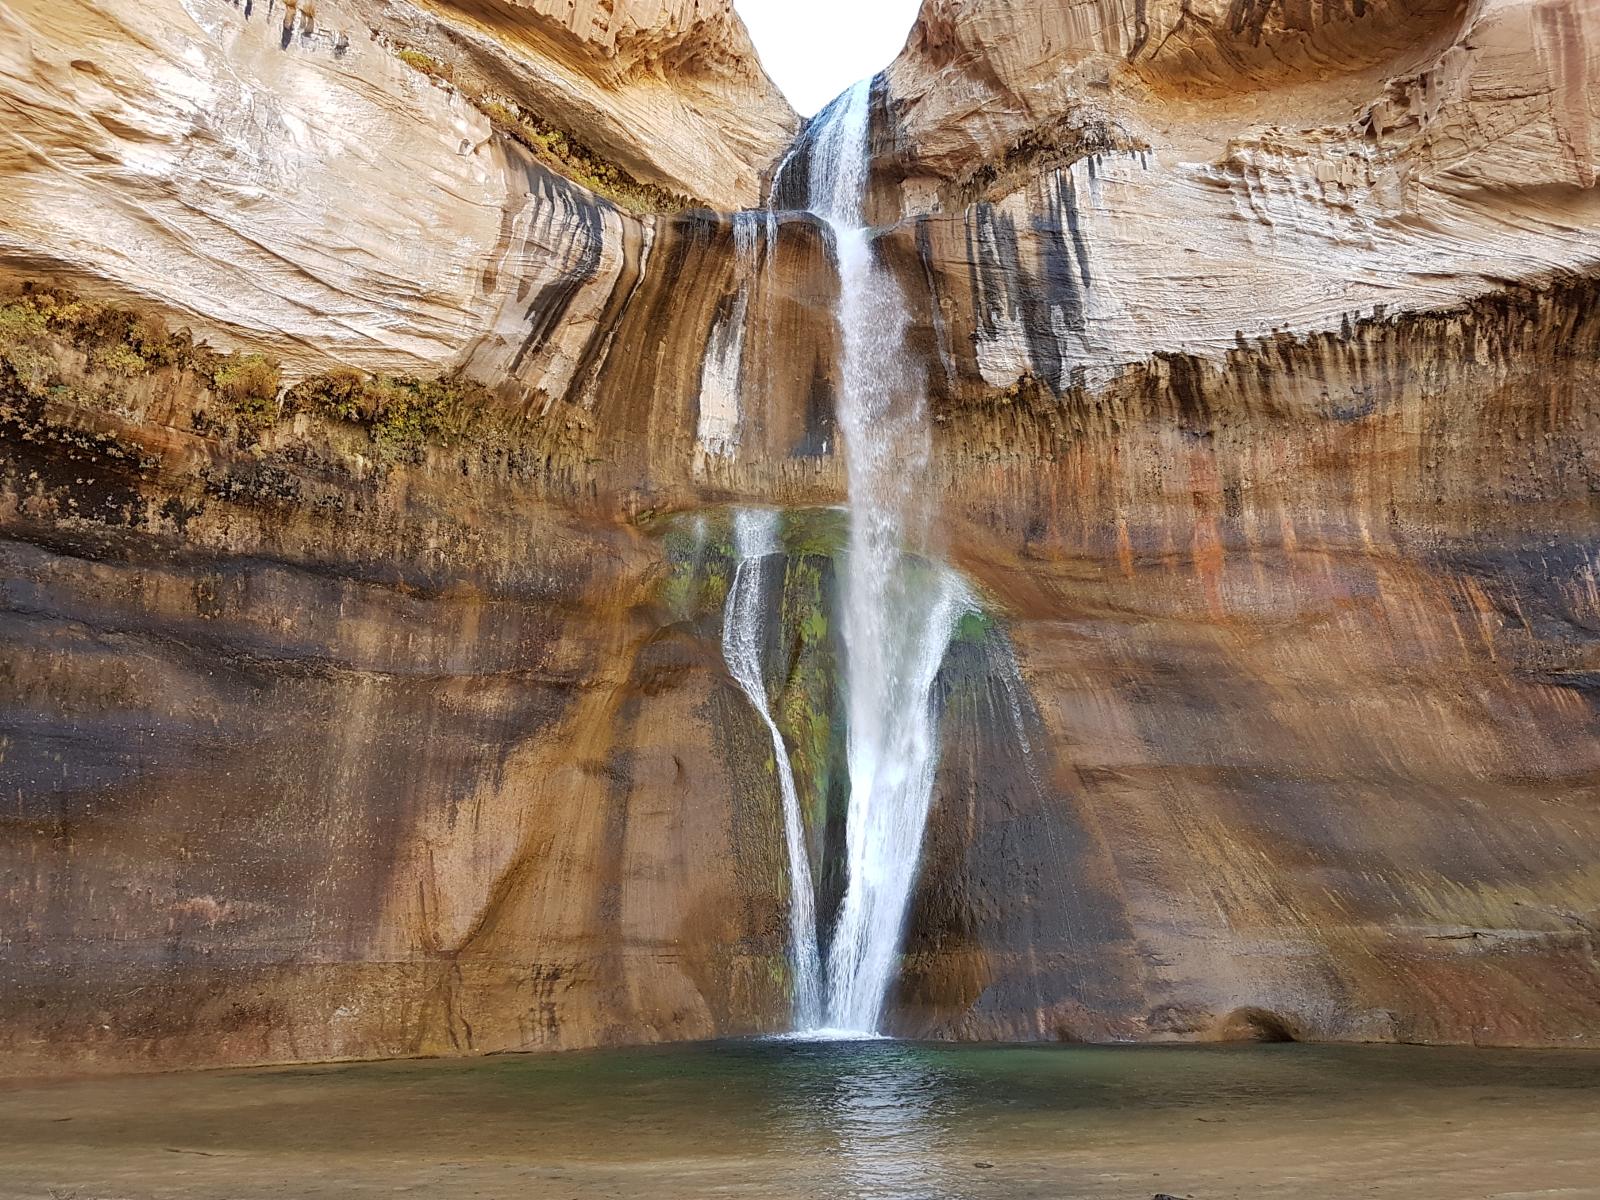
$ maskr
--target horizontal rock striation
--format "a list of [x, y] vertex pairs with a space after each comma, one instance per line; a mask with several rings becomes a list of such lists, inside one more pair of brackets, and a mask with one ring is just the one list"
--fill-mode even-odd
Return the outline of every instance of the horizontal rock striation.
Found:
[[537, 498], [547, 462], [503, 430], [425, 449], [310, 409], [264, 433], [251, 432], [226, 389], [228, 368], [174, 354], [141, 370], [85, 341], [56, 350], [42, 388], [18, 377], [15, 343], [0, 370], [4, 705], [0, 712], [0, 778], [5, 779], [3, 1059], [8, 1074], [560, 1047], [779, 1029], [786, 1002], [781, 841], [763, 791], [766, 733], [741, 705], [711, 637], [694, 635], [671, 603], [665, 550], [645, 528]]
[[[1024, 719], [1049, 806], [1020, 766], [997, 802], [998, 765], [942, 793], [906, 986], [907, 1031], [958, 1036], [1166, 1037], [1235, 1035], [1237, 1013], [1273, 1014], [1272, 1028], [1294, 1038], [1552, 1044], [1593, 1041], [1596, 1017], [1597, 805], [1594, 573], [1600, 284], [1593, 279], [1433, 314], [1359, 323], [1346, 333], [1241, 347], [1221, 366], [1176, 355], [1059, 402], [1037, 390], [943, 413], [939, 479], [958, 560], [1006, 612], [1032, 711], [994, 680], [975, 701], [999, 729]], [[949, 743], [946, 755], [1002, 756], [1004, 738]]]

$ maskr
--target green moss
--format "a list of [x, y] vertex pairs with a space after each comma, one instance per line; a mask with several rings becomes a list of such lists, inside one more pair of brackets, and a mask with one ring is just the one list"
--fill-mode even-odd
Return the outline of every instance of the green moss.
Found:
[[[78, 400], [107, 407], [124, 403], [119, 382], [166, 367], [190, 371], [209, 385], [209, 394], [192, 415], [197, 430], [254, 440], [289, 416], [303, 412], [365, 428], [383, 461], [418, 460], [427, 445], [505, 443], [509, 430], [486, 389], [461, 377], [375, 377], [340, 368], [301, 382], [280, 400], [280, 366], [260, 353], [222, 354], [194, 343], [186, 331], [172, 332], [158, 319], [115, 304], [80, 300], [41, 285], [26, 285], [20, 292], [0, 297], [0, 356], [21, 388], [56, 401]], [[65, 381], [56, 364], [65, 345], [83, 353], [88, 375], [80, 381], [68, 355]]]
[[25, 389], [32, 391], [46, 388], [53, 374], [53, 363], [41, 344], [48, 335], [48, 325], [43, 312], [27, 303], [11, 303], [0, 307], [0, 361], [9, 366]]
[[[679, 516], [670, 516], [663, 525], [660, 534], [664, 550], [672, 561], [691, 561], [698, 556], [705, 541], [704, 523], [702, 518], [702, 528], [697, 531], [692, 520]], [[641, 518], [641, 524], [648, 526], [654, 522], [654, 513]]]
[[0, 348], [0, 360], [9, 366], [24, 389], [31, 392], [43, 391], [48, 387], [54, 375], [54, 363], [48, 355], [30, 346], [21, 345]]
[[702, 204], [690, 198], [638, 180], [618, 166], [609, 162], [566, 132], [549, 124], [511, 101], [500, 98], [485, 98], [478, 101], [479, 107], [498, 128], [528, 148], [543, 165], [633, 213], [640, 215], [679, 212]]
[[[680, 212], [693, 207], [710, 207], [700, 201], [639, 180], [584, 145], [575, 137], [507, 97], [491, 94], [476, 94], [461, 88], [462, 94], [491, 120], [496, 129], [527, 147], [544, 166], [637, 215]], [[395, 49], [396, 56], [410, 67], [432, 78], [454, 84], [447, 64], [412, 46]]]
[[156, 368], [184, 363], [193, 357], [194, 349], [187, 335], [172, 335], [160, 321], [116, 304], [79, 300], [51, 289], [30, 285], [0, 304], [0, 352], [30, 348], [42, 352], [52, 343], [69, 343], [84, 353], [91, 368], [128, 379]]
[[[783, 583], [768, 599], [781, 626], [779, 652], [767, 666], [773, 714], [786, 743], [808, 829], [818, 839], [845, 770], [840, 664], [833, 610], [836, 566], [847, 540], [847, 515], [838, 509], [791, 509], [783, 512], [779, 536], [784, 554]], [[641, 519], [645, 530], [661, 540], [668, 567], [658, 595], [675, 620], [694, 623], [699, 636], [718, 641], [736, 556], [733, 544], [734, 508], [717, 508]], [[775, 771], [778, 763], [763, 756], [767, 771]]]
[[436, 78], [444, 78], [445, 69], [440, 61], [417, 49], [409, 47], [403, 47], [396, 51], [397, 57], [403, 62], [414, 69]]
[[845, 510], [836, 508], [811, 508], [785, 511], [782, 530], [782, 542], [786, 553], [792, 558], [812, 556], [824, 558], [836, 558], [847, 545], [849, 534], [849, 515]]
[[344, 368], [336, 368], [331, 371], [304, 381], [291, 388], [284, 398], [285, 413], [308, 412], [318, 414], [338, 421], [359, 422], [371, 420], [372, 413], [367, 407], [369, 378], [361, 372]]
[[731, 586], [732, 570], [729, 560], [719, 559], [711, 562], [706, 569], [704, 575], [704, 584], [700, 599], [702, 609], [719, 613], [725, 604]]
[[705, 551], [707, 523], [704, 517], [693, 519], [674, 515], [663, 522], [661, 536], [669, 567], [661, 592], [662, 602], [676, 620], [692, 621], [698, 614], [701, 586], [700, 571]]
[[85, 386], [105, 403], [114, 400], [119, 381], [141, 376], [159, 368], [192, 363], [197, 354], [187, 334], [171, 334], [160, 321], [116, 304], [80, 300], [51, 288], [31, 284], [0, 299], [0, 357], [23, 390], [56, 400], [66, 400], [74, 393], [61, 382], [62, 367], [76, 372], [69, 349], [79, 352], [89, 375], [107, 377], [84, 379]]
[[387, 461], [418, 461], [429, 444], [445, 446], [487, 441], [504, 432], [491, 394], [479, 384], [455, 374], [429, 378], [410, 376], [368, 376], [346, 369], [338, 369], [297, 384], [284, 399], [286, 412], [307, 412], [331, 420], [359, 425], [367, 430], [381, 458]]
[[981, 645], [988, 642], [995, 628], [994, 619], [985, 612], [978, 610], [969, 610], [960, 617], [952, 636], [952, 642], [959, 644]]
[[661, 540], [670, 568], [659, 595], [675, 619], [701, 624], [708, 634], [719, 628], [735, 565], [731, 511], [722, 509], [640, 518], [647, 531]]
[[803, 644], [808, 646], [820, 644], [828, 638], [829, 624], [825, 613], [819, 608], [808, 610], [798, 628], [799, 636]]
[[513, 126], [519, 123], [519, 114], [511, 107], [496, 100], [484, 100], [479, 106], [481, 111], [497, 125], [504, 126]]
[[686, 621], [693, 616], [695, 605], [694, 601], [698, 591], [694, 569], [681, 563], [673, 562], [661, 590], [661, 601], [674, 618]]
[[127, 344], [111, 344], [95, 347], [90, 351], [89, 360], [94, 368], [127, 378], [131, 378], [148, 372], [150, 364], [137, 350]]
[[47, 333], [48, 325], [44, 312], [24, 300], [0, 307], [0, 346], [12, 345]]
[[[765, 958], [771, 983], [780, 995], [789, 995], [793, 988], [793, 968], [786, 956], [778, 955], [770, 955]], [[783, 880], [787, 883], [787, 872], [783, 872]]]
[[841, 672], [832, 625], [831, 580], [844, 532], [843, 514], [828, 510], [800, 510], [785, 514], [784, 546], [802, 548], [800, 553], [790, 550], [783, 584], [782, 613], [787, 670], [775, 707], [776, 717], [791, 751], [791, 761], [809, 828], [820, 829], [826, 820], [827, 804], [835, 773], [842, 764], [842, 720], [837, 712]]
[[279, 416], [278, 393], [281, 382], [280, 372], [276, 364], [257, 354], [230, 356], [218, 361], [211, 369], [212, 384], [219, 398], [227, 404], [236, 418], [243, 432], [257, 435], [274, 424]]

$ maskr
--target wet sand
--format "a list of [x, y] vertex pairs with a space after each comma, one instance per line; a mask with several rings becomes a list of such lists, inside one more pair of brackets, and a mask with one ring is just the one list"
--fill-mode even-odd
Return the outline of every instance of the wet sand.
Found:
[[1147, 1200], [1156, 1193], [1207, 1200], [1235, 1197], [1600, 1200], [1600, 1054], [1379, 1047], [976, 1047], [756, 1042], [485, 1059], [198, 1073], [8, 1088], [0, 1096], [0, 1200], [273, 1200], [413, 1194], [435, 1200], [466, 1198], [669, 1200], [710, 1197], [850, 1200]]

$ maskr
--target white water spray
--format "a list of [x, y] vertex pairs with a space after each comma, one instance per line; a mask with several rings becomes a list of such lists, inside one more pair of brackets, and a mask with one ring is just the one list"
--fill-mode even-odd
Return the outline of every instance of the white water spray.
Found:
[[736, 565], [724, 612], [723, 653], [732, 675], [768, 727], [779, 777], [791, 882], [790, 912], [791, 958], [794, 975], [793, 1018], [796, 1028], [809, 1029], [819, 1024], [822, 1015], [821, 974], [812, 879], [802, 813], [787, 748], [770, 709], [764, 679], [761, 650], [767, 610], [762, 567], [768, 556], [779, 552], [778, 530], [779, 514], [772, 510], [740, 509], [734, 515]]
[[931, 512], [921, 490], [931, 458], [923, 379], [904, 351], [910, 317], [894, 275], [878, 266], [865, 210], [870, 172], [870, 79], [855, 86], [824, 113], [810, 147], [809, 208], [832, 227], [839, 265], [842, 384], [838, 406], [849, 485], [850, 533], [843, 592], [850, 795], [846, 826], [846, 890], [829, 949], [825, 1017], [830, 1029], [875, 1033], [899, 967], [900, 947], [917, 874], [937, 763], [937, 721], [930, 694], [957, 619], [970, 603], [959, 577], [927, 555]]

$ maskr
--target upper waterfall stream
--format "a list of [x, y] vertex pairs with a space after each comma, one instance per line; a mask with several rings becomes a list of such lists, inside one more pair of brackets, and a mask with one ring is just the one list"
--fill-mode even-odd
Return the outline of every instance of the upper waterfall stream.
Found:
[[[962, 580], [928, 553], [932, 508], [921, 487], [931, 458], [924, 381], [904, 347], [910, 315], [895, 276], [878, 263], [866, 212], [870, 167], [870, 79], [850, 89], [819, 116], [806, 136], [809, 145], [806, 207], [831, 227], [839, 270], [838, 320], [843, 354], [837, 412], [849, 482], [849, 537], [842, 590], [849, 797], [845, 837], [845, 890], [828, 946], [821, 1010], [823, 1031], [806, 1022], [804, 947], [796, 937], [797, 1024], [802, 1031], [863, 1035], [878, 1033], [889, 992], [898, 974], [900, 948], [918, 869], [938, 758], [937, 720], [930, 694], [957, 619], [970, 604]], [[796, 907], [814, 908], [814, 898], [799, 898], [799, 874], [795, 877]], [[780, 169], [773, 193], [795, 158], [793, 153]]]

